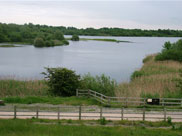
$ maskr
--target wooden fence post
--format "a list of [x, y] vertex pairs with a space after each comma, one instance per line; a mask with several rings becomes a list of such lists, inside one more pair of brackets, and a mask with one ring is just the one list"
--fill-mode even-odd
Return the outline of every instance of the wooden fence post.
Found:
[[143, 121], [145, 121], [145, 107], [143, 107]]
[[36, 117], [38, 120], [39, 116], [39, 107], [37, 105], [36, 110]]
[[128, 98], [126, 96], [125, 101], [125, 105], [127, 108], [128, 104]]
[[162, 106], [165, 106], [164, 102], [165, 102], [163, 98], [162, 100]]
[[81, 104], [79, 107], [79, 120], [81, 120]]
[[90, 97], [90, 90], [88, 88], [88, 97]]
[[102, 109], [102, 105], [100, 108], [100, 119], [102, 119], [102, 113], [103, 115]]
[[124, 107], [122, 107], [121, 110], [121, 120], [124, 120]]
[[166, 121], [166, 108], [164, 106], [164, 121]]
[[17, 115], [17, 108], [18, 107], [14, 106], [14, 119], [16, 119]]
[[146, 104], [146, 98], [144, 98], [143, 105], [144, 107]]
[[58, 107], [58, 120], [60, 120], [60, 107]]

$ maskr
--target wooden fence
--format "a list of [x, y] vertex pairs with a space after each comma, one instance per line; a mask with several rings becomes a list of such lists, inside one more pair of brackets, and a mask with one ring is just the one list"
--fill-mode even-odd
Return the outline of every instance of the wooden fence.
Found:
[[61, 119], [88, 120], [93, 120], [102, 119], [103, 117], [108, 120], [132, 120], [153, 121], [165, 121], [169, 118], [171, 118], [173, 122], [182, 122], [182, 109], [167, 109], [166, 107], [162, 109], [148, 109], [144, 107], [142, 108], [123, 108], [125, 107], [119, 108], [115, 108], [92, 106], [55, 106], [49, 107], [29, 106], [22, 106], [24, 107], [15, 106], [7, 109], [6, 107], [1, 106], [0, 109], [0, 118], [20, 118], [24, 119], [27, 118], [52, 119], [56, 119], [60, 120]]
[[[115, 105], [115, 104], [127, 107], [130, 106], [134, 105], [136, 106], [141, 105], [139, 106], [144, 106], [148, 105], [147, 102], [148, 99], [146, 98], [142, 98], [126, 97], [112, 97], [106, 96], [102, 94], [92, 90], [77, 90], [76, 95], [77, 96], [86, 96], [95, 98], [97, 100], [103, 104], [111, 105]], [[182, 99], [170, 98], [159, 98], [159, 106], [163, 106], [163, 107], [167, 106], [171, 106], [182, 107]]]

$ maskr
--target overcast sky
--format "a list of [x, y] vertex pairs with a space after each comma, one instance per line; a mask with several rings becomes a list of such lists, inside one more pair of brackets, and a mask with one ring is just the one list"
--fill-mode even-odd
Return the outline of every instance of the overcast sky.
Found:
[[47, 0], [25, 0], [27, 1], [19, 0], [0, 0], [0, 22], [5, 23], [13, 23], [22, 24], [30, 22], [36, 24], [42, 24], [58, 26], [72, 26], [80, 28], [93, 27], [95, 28], [106, 27], [135, 28], [148, 29], [159, 29], [157, 28], [166, 29], [182, 29], [182, 1], [169, 1], [163, 0], [159, 1], [153, 0], [154, 1], [145, 0], [141, 1], [137, 0], [121, 1], [113, 1], [109, 0], [105, 1], [104, 0], [96, 1], [98, 0], [90, 1], [86, 0], [82, 1], [72, 0], [57, 0], [53, 1]]

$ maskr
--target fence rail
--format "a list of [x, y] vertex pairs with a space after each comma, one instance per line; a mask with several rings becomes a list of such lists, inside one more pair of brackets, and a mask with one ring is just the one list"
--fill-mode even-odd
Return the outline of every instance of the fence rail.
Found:
[[166, 121], [169, 117], [171, 118], [173, 122], [182, 122], [182, 109], [169, 109], [165, 108], [161, 109], [146, 109], [145, 107], [141, 108], [123, 108], [125, 107], [117, 108], [100, 107], [86, 106], [64, 106], [44, 107], [39, 107], [37, 106], [33, 107], [27, 106], [21, 107], [15, 106], [8, 110], [2, 106], [1, 108], [0, 106], [0, 118], [20, 118], [24, 119], [26, 118], [55, 119], [59, 120], [62, 119], [86, 120], [95, 120], [105, 118], [108, 120], [132, 120], [153, 121]]
[[[103, 104], [111, 105], [114, 104], [119, 104], [126, 107], [128, 106], [135, 105], [143, 105], [143, 106], [147, 105], [147, 100], [149, 99], [145, 98], [141, 98], [129, 97], [112, 97], [106, 96], [102, 94], [92, 90], [88, 89], [89, 90], [77, 90], [76, 95], [77, 96], [86, 96], [95, 98], [97, 100]], [[159, 98], [159, 105], [162, 106], [175, 106], [182, 107], [182, 99], [170, 98]]]

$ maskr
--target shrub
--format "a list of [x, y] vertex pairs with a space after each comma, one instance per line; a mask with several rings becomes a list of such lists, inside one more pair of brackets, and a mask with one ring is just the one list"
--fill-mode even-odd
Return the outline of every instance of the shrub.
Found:
[[45, 44], [46, 47], [51, 47], [55, 46], [54, 41], [48, 40], [50, 41], [46, 41]]
[[167, 118], [167, 120], [168, 124], [172, 124], [172, 119], [169, 115]]
[[41, 38], [36, 38], [34, 41], [34, 46], [37, 47], [44, 47], [45, 45], [45, 43], [43, 39]]
[[94, 77], [89, 74], [91, 73], [89, 73], [87, 74], [83, 76], [82, 75], [81, 84], [81, 88], [84, 89], [90, 89], [98, 92], [108, 96], [113, 96], [115, 95], [114, 91], [117, 86], [117, 84], [115, 80], [111, 79], [103, 74], [100, 76], [96, 76]]
[[80, 76], [75, 74], [75, 71], [70, 70], [66, 68], [62, 68], [58, 67], [60, 68], [46, 68], [47, 72], [46, 74], [44, 71], [45, 78], [48, 79], [47, 84], [48, 84], [50, 93], [57, 96], [71, 96], [76, 95], [76, 90], [80, 85]]
[[71, 39], [73, 41], [79, 41], [79, 36], [77, 35], [73, 35]]
[[136, 79], [134, 78], [140, 77], [144, 75], [145, 75], [144, 71], [137, 71], [133, 72], [133, 74], [131, 76], [131, 80]]
[[107, 122], [104, 116], [103, 118], [99, 119], [100, 124], [102, 125], [106, 125]]
[[63, 44], [65, 45], [69, 45], [69, 42], [67, 40], [63, 40]]
[[178, 40], [178, 41], [172, 44], [173, 43], [167, 42], [164, 44], [162, 52], [158, 54], [155, 58], [155, 60], [159, 61], [168, 60], [173, 60], [182, 62], [182, 40]]

